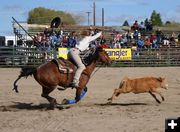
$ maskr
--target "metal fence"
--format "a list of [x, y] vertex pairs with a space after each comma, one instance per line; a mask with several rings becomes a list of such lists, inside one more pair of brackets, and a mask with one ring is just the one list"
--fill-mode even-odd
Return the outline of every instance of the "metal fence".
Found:
[[39, 65], [43, 63], [43, 52], [38, 50], [35, 48], [16, 47], [12, 46], [13, 47], [7, 47], [3, 46], [5, 47], [0, 47], [0, 67], [21, 67], [29, 65], [30, 66], [35, 66]]
[[144, 49], [141, 51], [132, 51], [132, 60], [128, 61], [117, 61], [112, 64], [112, 66], [119, 67], [117, 66], [132, 67], [159, 67], [176, 66], [180, 66], [180, 48], [178, 47], [170, 47], [172, 48], [166, 47], [162, 47], [164, 48], [152, 49]]
[[[114, 61], [111, 66], [114, 67], [147, 67], [176, 66], [180, 66], [180, 47], [175, 47], [171, 48], [167, 47], [162, 47], [164, 48], [154, 49], [143, 49], [139, 51], [132, 50], [132, 60], [126, 61], [125, 60], [121, 61]], [[37, 66], [41, 64], [45, 61], [44, 58], [45, 58], [44, 53], [46, 52], [41, 51], [36, 48], [15, 47], [0, 47], [0, 67], [14, 67], [33, 66]], [[48, 60], [58, 57], [58, 53], [56, 50], [52, 50], [48, 52]]]

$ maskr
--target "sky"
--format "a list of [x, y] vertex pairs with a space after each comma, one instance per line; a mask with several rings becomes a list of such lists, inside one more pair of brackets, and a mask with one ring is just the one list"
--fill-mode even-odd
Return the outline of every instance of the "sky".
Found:
[[105, 16], [104, 15], [105, 21], [105, 26], [121, 26], [124, 22], [126, 20], [131, 24], [136, 20], [140, 21], [144, 21], [146, 18], [150, 18], [151, 14], [154, 9], [158, 14], [159, 12], [163, 21], [163, 22], [170, 21], [180, 22], [180, 0], [2, 0], [0, 6], [0, 36], [7, 35], [13, 35], [12, 28], [12, 17], [19, 21], [27, 21], [28, 16], [28, 12], [34, 8], [41, 7], [43, 7], [51, 9], [64, 11], [70, 13], [76, 14], [84, 16], [85, 20], [82, 24], [83, 25], [87, 25], [88, 23], [88, 16], [87, 12], [91, 12], [90, 15], [90, 24], [93, 24], [92, 19], [93, 5], [93, 1], [97, 2], [96, 3], [96, 25], [101, 25], [101, 14], [102, 8], [104, 8]]

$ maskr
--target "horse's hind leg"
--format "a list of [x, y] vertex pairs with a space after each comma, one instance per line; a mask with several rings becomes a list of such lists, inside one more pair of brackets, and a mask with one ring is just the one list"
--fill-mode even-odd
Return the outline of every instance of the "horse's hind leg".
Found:
[[55, 108], [57, 103], [55, 98], [50, 97], [49, 94], [50, 93], [56, 88], [54, 87], [42, 87], [42, 92], [41, 96], [45, 98], [49, 101], [50, 105], [50, 108], [54, 109]]

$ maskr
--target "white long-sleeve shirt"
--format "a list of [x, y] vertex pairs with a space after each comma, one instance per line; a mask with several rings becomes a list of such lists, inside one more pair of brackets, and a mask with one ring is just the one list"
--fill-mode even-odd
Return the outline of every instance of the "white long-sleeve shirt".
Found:
[[90, 42], [97, 39], [98, 38], [102, 35], [102, 32], [97, 33], [96, 35], [92, 36], [87, 36], [80, 41], [79, 42], [76, 46], [80, 51], [84, 51], [84, 50], [88, 49], [89, 45]]

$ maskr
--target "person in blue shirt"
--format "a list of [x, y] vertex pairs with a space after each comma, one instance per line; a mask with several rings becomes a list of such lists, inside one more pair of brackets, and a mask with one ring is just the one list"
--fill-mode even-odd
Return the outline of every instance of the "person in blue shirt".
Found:
[[74, 48], [77, 42], [76, 43], [76, 39], [74, 35], [73, 36], [74, 32], [73, 31], [69, 36], [67, 40], [67, 47], [70, 48]]
[[141, 51], [144, 45], [144, 40], [145, 39], [141, 38], [137, 40], [139, 41], [137, 43], [138, 47], [138, 50]]

